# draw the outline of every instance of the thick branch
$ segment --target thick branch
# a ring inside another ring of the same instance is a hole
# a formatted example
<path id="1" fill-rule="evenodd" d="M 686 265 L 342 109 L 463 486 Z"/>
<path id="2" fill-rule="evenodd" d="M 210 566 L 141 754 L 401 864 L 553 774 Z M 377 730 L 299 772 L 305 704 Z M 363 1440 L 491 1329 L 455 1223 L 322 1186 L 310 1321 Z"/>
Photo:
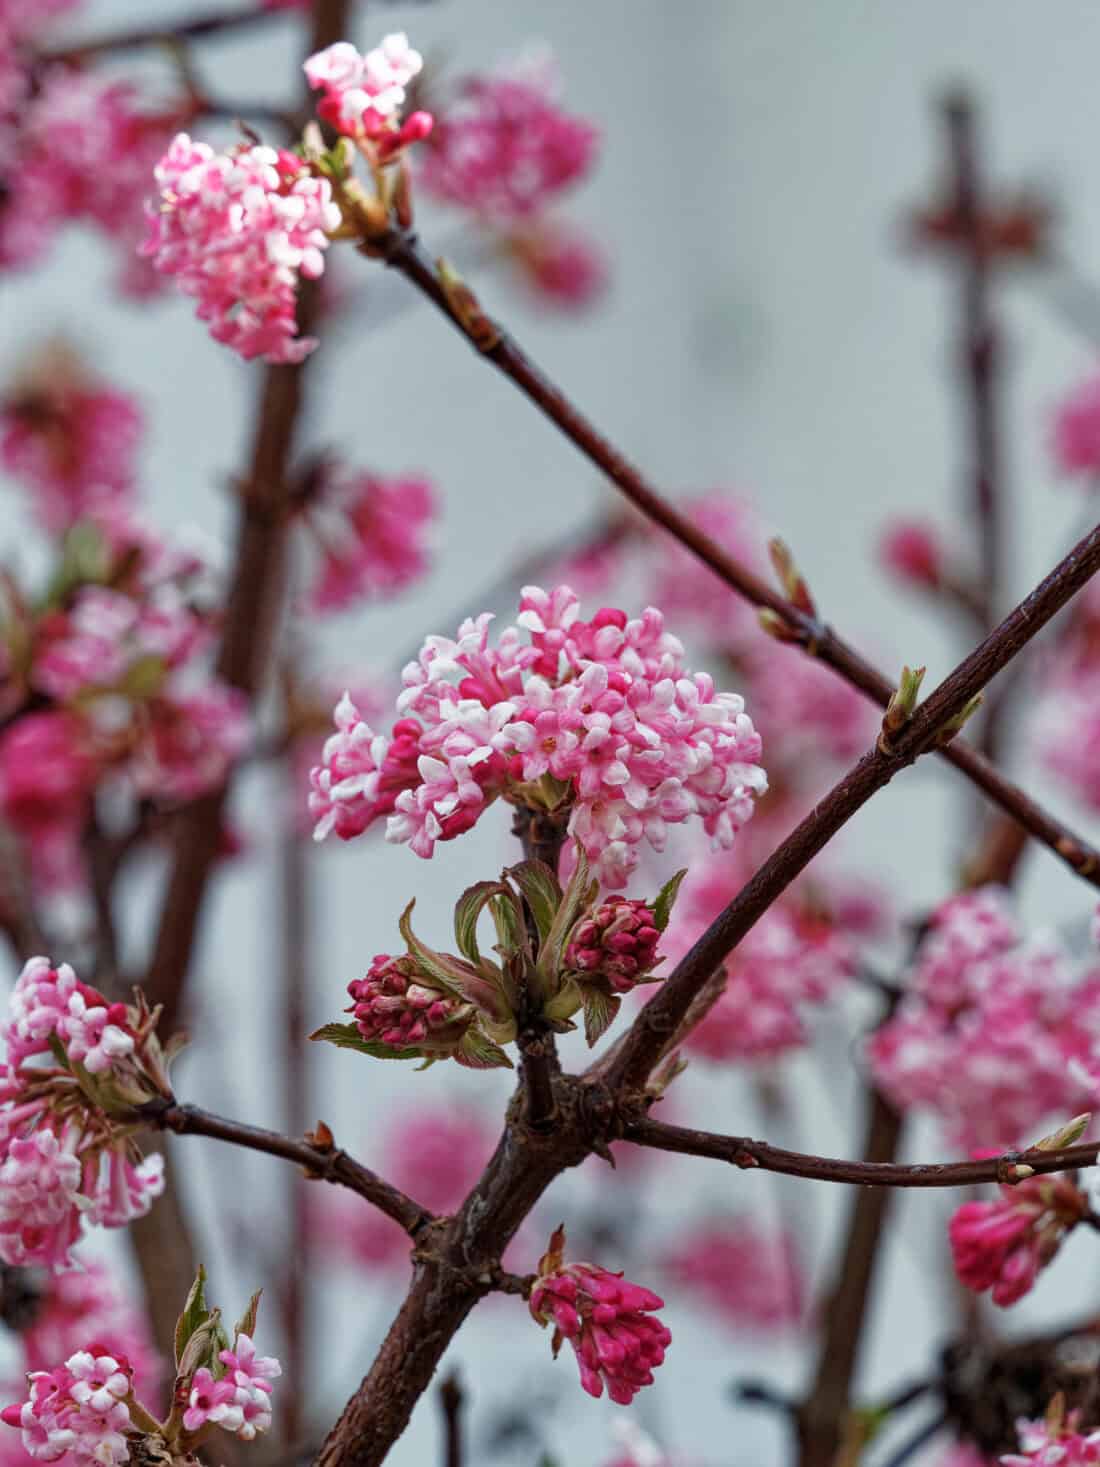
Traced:
<path id="1" fill-rule="evenodd" d="M 413 1237 L 434 1219 L 431 1213 L 339 1148 L 316 1145 L 271 1131 L 220 1117 L 195 1106 L 170 1102 L 154 1102 L 141 1108 L 141 1116 L 153 1127 L 183 1135 L 200 1135 L 277 1157 L 300 1166 L 311 1176 L 349 1189 L 384 1213 Z"/>
<path id="2" fill-rule="evenodd" d="M 938 686 L 890 745 L 878 744 L 833 788 L 770 857 L 705 932 L 638 1016 L 606 1071 L 611 1084 L 642 1084 L 660 1055 L 669 1036 L 676 1032 L 700 988 L 759 918 L 833 836 L 878 789 L 944 738 L 947 725 L 1100 567 L 1100 527 L 1096 527 L 1071 551 L 1022 604 Z"/>
<path id="3" fill-rule="evenodd" d="M 810 618 L 728 554 L 654 489 L 636 467 L 603 437 L 558 388 L 549 381 L 510 337 L 482 318 L 486 330 L 478 345 L 482 355 L 513 381 L 540 410 L 645 515 L 685 545 L 729 587 L 758 608 L 768 608 L 780 618 L 798 644 L 884 708 L 896 686 L 829 627 Z M 1100 888 L 1100 853 L 1041 807 L 975 749 L 959 739 L 940 752 L 992 800 L 1091 884 Z M 469 338 L 472 332 L 448 299 L 435 268 L 413 236 L 395 232 L 378 248 L 388 264 L 404 275 Z"/>
<path id="4" fill-rule="evenodd" d="M 912 1164 L 836 1159 L 792 1151 L 746 1137 L 723 1136 L 644 1118 L 625 1124 L 622 1139 L 661 1150 L 719 1160 L 744 1169 L 757 1168 L 813 1180 L 873 1187 L 950 1188 L 989 1183 L 1011 1184 L 1026 1179 L 1014 1170 L 1022 1165 L 1035 1174 L 1048 1174 L 1096 1164 L 1100 1151 L 1100 1141 L 1082 1142 L 1053 1152 L 1031 1148 L 980 1160 L 954 1163 Z"/>
<path id="5" fill-rule="evenodd" d="M 536 1013 L 522 1012 L 516 1042 L 521 1053 L 527 1121 L 536 1129 L 549 1129 L 554 1121 L 556 1108 L 552 1078 L 560 1069 L 554 1036 Z M 520 838 L 525 859 L 541 861 L 556 873 L 566 834 L 568 811 L 552 813 L 521 806 L 515 809 L 513 833 Z M 527 908 L 527 927 L 537 944 L 537 931 L 532 914 Z"/>

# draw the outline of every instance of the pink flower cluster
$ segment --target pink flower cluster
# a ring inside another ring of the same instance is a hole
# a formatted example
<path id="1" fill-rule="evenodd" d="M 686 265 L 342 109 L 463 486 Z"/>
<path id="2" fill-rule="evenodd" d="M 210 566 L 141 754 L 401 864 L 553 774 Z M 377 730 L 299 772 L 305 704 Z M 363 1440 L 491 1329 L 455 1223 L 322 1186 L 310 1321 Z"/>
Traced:
<path id="1" fill-rule="evenodd" d="M 186 1410 L 183 1415 L 183 1427 L 188 1432 L 193 1434 L 209 1423 L 232 1433 L 242 1440 L 251 1441 L 270 1427 L 272 1416 L 270 1398 L 272 1390 L 271 1381 L 282 1374 L 280 1362 L 272 1357 L 257 1357 L 252 1339 L 244 1333 L 238 1335 L 233 1350 L 221 1350 L 218 1357 L 226 1372 L 216 1379 L 209 1368 L 201 1367 L 193 1376 Z"/>
<path id="2" fill-rule="evenodd" d="M 360 142 L 372 144 L 380 161 L 392 156 L 399 147 L 425 139 L 432 131 L 433 119 L 427 112 L 415 112 L 401 125 L 400 112 L 406 98 L 406 86 L 420 73 L 423 63 L 421 55 L 411 47 L 404 32 L 386 35 L 380 45 L 363 55 L 349 42 L 339 42 L 309 57 L 303 66 L 311 88 L 322 91 L 317 114 L 339 132 Z"/>
<path id="3" fill-rule="evenodd" d="M 1037 704 L 1033 735 L 1040 759 L 1059 780 L 1092 811 L 1100 810 L 1100 671 L 1094 666 L 1078 671 L 1065 665 L 1056 671 Z"/>
<path id="4" fill-rule="evenodd" d="M 565 967 L 589 975 L 601 974 L 608 978 L 613 989 L 620 994 L 630 992 L 639 979 L 655 966 L 660 935 L 651 907 L 642 901 L 612 895 L 573 929 L 565 955 Z"/>
<path id="5" fill-rule="evenodd" d="M 341 611 L 358 601 L 395 595 L 421 577 L 428 567 L 429 537 L 438 513 L 435 491 L 427 478 L 414 475 L 387 477 L 368 472 L 353 473 L 330 470 L 305 512 L 305 521 L 320 549 L 320 563 L 308 598 L 313 609 L 319 612 Z"/>
<path id="6" fill-rule="evenodd" d="M 15 1265 L 66 1266 L 85 1222 L 116 1228 L 147 1212 L 163 1188 L 163 1158 L 156 1154 L 142 1160 L 133 1152 L 132 1143 L 85 1096 L 78 1077 L 82 1070 L 102 1081 L 114 1076 L 128 1081 L 140 1037 L 125 1005 L 111 1005 L 97 990 L 79 981 L 69 966 L 52 967 L 47 958 L 35 957 L 26 964 L 13 991 L 10 1018 L 2 1032 L 8 1061 L 0 1065 L 0 1260 Z M 26 1064 L 28 1060 L 52 1055 L 53 1044 L 59 1045 L 73 1074 Z"/>
<path id="7" fill-rule="evenodd" d="M 867 1052 L 877 1081 L 901 1108 L 922 1107 L 939 1116 L 952 1140 L 967 1150 L 1023 1143 L 1049 1116 L 1074 1114 L 1090 1108 L 1096 1095 L 1100 1031 L 1100 971 L 1076 973 L 1067 955 L 1052 940 L 1027 943 L 1003 891 L 986 887 L 951 899 L 938 909 L 917 954 L 905 997 L 894 1015 L 871 1039 Z"/>
<path id="8" fill-rule="evenodd" d="M 32 88 L 27 70 L 16 67 L 6 79 L 14 91 L 13 121 L 6 143 L 0 138 L 0 159 L 10 197 L 0 215 L 0 267 L 23 267 L 40 262 L 63 223 L 86 222 L 122 248 L 124 261 L 119 285 L 128 294 L 146 294 L 149 284 L 132 261 L 140 234 L 149 173 L 172 133 L 176 115 L 143 112 L 137 105 L 135 90 L 128 83 L 106 80 L 89 71 L 58 65 L 38 76 Z M 4 87 L 4 19 L 0 16 L 0 92 Z"/>
<path id="9" fill-rule="evenodd" d="M 672 1334 L 654 1315 L 664 1304 L 655 1293 L 591 1263 L 563 1263 L 564 1233 L 559 1229 L 541 1263 L 529 1306 L 533 1318 L 542 1325 L 554 1324 L 553 1350 L 556 1357 L 562 1341 L 568 1339 L 577 1358 L 582 1386 L 591 1396 L 602 1396 L 605 1384 L 611 1399 L 621 1405 L 629 1405 L 639 1388 L 653 1383 L 653 1369 L 662 1363 Z"/>
<path id="10" fill-rule="evenodd" d="M 712 1219 L 690 1229 L 664 1257 L 664 1269 L 684 1290 L 736 1331 L 779 1332 L 796 1326 L 805 1318 L 806 1288 L 795 1239 L 789 1232 L 769 1230 L 745 1218 Z"/>
<path id="11" fill-rule="evenodd" d="M 141 249 L 159 272 L 176 278 L 181 291 L 198 299 L 198 318 L 208 323 L 211 335 L 249 360 L 259 357 L 270 363 L 298 363 L 316 346 L 315 340 L 297 336 L 296 306 L 299 277 L 316 278 L 322 274 L 329 235 L 342 220 L 327 179 L 313 176 L 295 155 L 260 145 L 244 146 L 223 155 L 179 132 L 154 170 L 161 200 L 149 209 L 149 234 Z"/>
<path id="12" fill-rule="evenodd" d="M 1017 1421 L 1020 1452 L 1006 1455 L 999 1459 L 1003 1467 L 1089 1467 L 1100 1462 L 1100 1429 L 1084 1433 L 1080 1429 L 1079 1412 L 1071 1412 L 1065 1419 L 1026 1421 Z"/>
<path id="13" fill-rule="evenodd" d="M 119 507 L 128 507 L 134 494 L 136 455 L 142 427 L 141 412 L 132 396 L 64 369 L 64 363 L 50 359 L 51 381 L 30 380 L 0 402 L 0 464 L 29 488 L 36 517 L 47 532 L 60 536 L 80 519 Z"/>
<path id="14" fill-rule="evenodd" d="M 1094 374 L 1072 391 L 1058 408 L 1053 421 L 1052 448 L 1057 467 L 1066 475 L 1079 475 L 1092 479 L 1100 470 L 1100 375 Z"/>
<path id="15" fill-rule="evenodd" d="M 349 1009 L 363 1039 L 391 1047 L 417 1046 L 450 1050 L 466 1031 L 473 1016 L 473 1010 L 459 998 L 418 983 L 414 959 L 375 955 L 365 978 L 349 982 L 348 992 L 353 1001 Z"/>
<path id="16" fill-rule="evenodd" d="M 428 637 L 418 660 L 405 668 L 398 712 L 403 715 L 390 740 L 375 734 L 347 700 L 337 710 L 337 728 L 310 780 L 318 840 L 333 830 L 345 840 L 363 832 L 382 814 L 388 815 L 387 839 L 409 843 L 416 854 L 429 858 L 438 843 L 469 829 L 498 795 L 533 808 L 571 804 L 569 831 L 579 839 L 599 879 L 611 888 L 625 885 L 643 839 L 661 850 L 669 827 L 698 815 L 716 848 L 729 848 L 767 782 L 758 762 L 762 745 L 738 695 L 718 692 L 707 675 L 686 673 L 681 643 L 665 632 L 662 614 L 651 608 L 632 621 L 620 610 L 604 609 L 585 622 L 571 588 L 559 585 L 551 594 L 530 586 L 523 592 L 518 626 L 505 628 L 495 647 L 489 644 L 489 613 L 463 623 L 456 639 Z"/>
<path id="17" fill-rule="evenodd" d="M 450 1104 L 425 1106 L 397 1119 L 385 1136 L 382 1173 L 398 1187 L 416 1197 L 428 1210 L 441 1215 L 454 1212 L 477 1180 L 491 1154 L 495 1137 L 476 1112 Z M 409 1238 L 401 1227 L 373 1209 L 365 1208 L 338 1189 L 309 1189 L 317 1208 L 310 1217 L 313 1231 L 326 1248 L 367 1269 L 387 1268 L 409 1258 Z"/>
<path id="18" fill-rule="evenodd" d="M 556 66 L 546 57 L 517 63 L 491 74 L 466 78 L 456 99 L 439 114 L 430 147 L 424 151 L 418 178 L 425 191 L 436 198 L 463 207 L 498 224 L 531 218 L 590 172 L 595 160 L 600 135 L 591 123 L 564 112 L 558 99 L 560 90 Z"/>
<path id="19" fill-rule="evenodd" d="M 1000 1197 L 992 1202 L 970 1201 L 959 1206 L 949 1223 L 949 1237 L 956 1271 L 962 1284 L 978 1292 L 990 1290 L 995 1305 L 1010 1306 L 1031 1290 L 1040 1270 L 1051 1262 L 1067 1233 L 1078 1223 L 1087 1211 L 1087 1199 L 1073 1183 L 1062 1177 L 1036 1176 L 1015 1185 L 1000 1187 Z"/>
<path id="20" fill-rule="evenodd" d="M 132 1374 L 128 1360 L 83 1349 L 70 1356 L 65 1364 L 48 1371 L 34 1371 L 28 1376 L 29 1399 L 0 1411 L 0 1421 L 21 1431 L 23 1447 L 32 1458 L 50 1462 L 67 1455 L 80 1467 L 119 1467 L 131 1458 L 127 1435 L 134 1430 L 127 1401 L 131 1398 Z"/>

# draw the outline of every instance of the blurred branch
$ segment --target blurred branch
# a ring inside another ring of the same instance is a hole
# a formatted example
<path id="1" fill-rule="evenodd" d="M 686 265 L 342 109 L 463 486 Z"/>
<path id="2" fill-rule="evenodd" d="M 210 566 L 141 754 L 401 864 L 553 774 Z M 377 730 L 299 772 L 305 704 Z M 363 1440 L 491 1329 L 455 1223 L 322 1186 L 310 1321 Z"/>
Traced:
<path id="1" fill-rule="evenodd" d="M 703 531 L 663 498 L 633 465 L 581 414 L 571 401 L 533 364 L 516 342 L 480 313 L 476 301 L 461 314 L 442 285 L 437 269 L 419 245 L 415 235 L 395 231 L 370 246 L 426 296 L 476 346 L 482 356 L 509 378 L 570 441 L 614 483 L 645 516 L 666 530 L 689 549 L 728 586 L 752 604 L 773 613 L 785 629 L 784 636 L 830 667 L 881 706 L 886 708 L 896 687 L 828 626 L 808 615 L 731 557 Z M 960 739 L 937 751 L 1081 877 L 1100 888 L 1100 852 L 1053 817 L 997 769 L 990 760 Z"/>
<path id="2" fill-rule="evenodd" d="M 462 1414 L 465 1403 L 465 1395 L 456 1372 L 451 1372 L 440 1384 L 438 1395 L 444 1426 L 444 1467 L 464 1467 L 463 1432 Z"/>

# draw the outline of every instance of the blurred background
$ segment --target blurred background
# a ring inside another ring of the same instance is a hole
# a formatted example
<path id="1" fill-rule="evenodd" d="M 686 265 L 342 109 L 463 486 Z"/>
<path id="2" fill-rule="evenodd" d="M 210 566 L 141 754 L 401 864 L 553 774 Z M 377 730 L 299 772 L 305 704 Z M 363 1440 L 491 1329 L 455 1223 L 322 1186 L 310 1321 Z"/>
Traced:
<path id="1" fill-rule="evenodd" d="M 479 73 L 543 44 L 557 57 L 563 105 L 600 129 L 599 159 L 566 206 L 607 263 L 607 288 L 582 309 L 559 310 L 525 290 L 457 211 L 425 201 L 418 218 L 428 250 L 448 253 L 551 377 L 673 498 L 728 489 L 753 501 L 765 531 L 787 539 L 825 617 L 888 670 L 924 662 L 932 686 L 970 646 L 969 632 L 897 585 L 876 554 L 883 527 L 900 516 L 932 517 L 960 538 L 969 448 L 958 366 L 959 269 L 941 253 L 913 247 L 912 213 L 933 201 L 946 176 L 944 90 L 963 87 L 974 102 L 983 171 L 1010 196 L 1026 188 L 1050 205 L 1047 257 L 998 268 L 992 302 L 1001 339 L 1002 485 L 1011 516 L 1005 608 L 1032 586 L 1088 521 L 1081 482 L 1060 474 L 1050 447 L 1056 407 L 1093 368 L 1100 331 L 1100 179 L 1093 136 L 1100 11 L 1072 0 L 1054 11 L 1008 0 L 892 6 L 863 3 L 535 3 L 444 0 L 436 4 L 363 6 L 352 40 L 365 47 L 385 31 L 406 28 L 434 76 Z M 440 496 L 430 572 L 395 598 L 294 629 L 332 683 L 391 684 L 426 632 L 450 633 L 462 616 L 514 607 L 511 568 L 601 524 L 613 501 L 592 468 L 399 279 L 353 256 L 331 262 L 339 298 L 311 367 L 305 447 L 390 475 L 423 472 Z M 747 1375 L 797 1395 L 812 1361 L 813 1308 L 790 1328 L 761 1331 L 683 1296 L 652 1264 L 711 1209 L 736 1209 L 766 1229 L 793 1223 L 810 1300 L 829 1277 L 847 1198 L 841 1190 L 665 1159 L 611 1173 L 596 1160 L 559 1182 L 509 1257 L 519 1271 L 531 1269 L 558 1220 L 601 1245 L 599 1261 L 663 1290 L 674 1343 L 655 1387 L 637 1398 L 631 1417 L 684 1463 L 786 1462 L 791 1450 L 781 1414 L 734 1403 L 730 1387 Z M 8 381 L 42 340 L 62 333 L 104 378 L 139 397 L 147 422 L 141 452 L 142 499 L 155 521 L 229 544 L 234 480 L 247 456 L 260 373 L 210 340 L 181 296 L 125 301 L 112 287 L 116 258 L 96 233 L 65 230 L 39 266 L 0 276 L 0 374 Z M 281 1011 L 271 997 L 280 960 L 282 774 L 260 767 L 239 779 L 232 809 L 247 851 L 221 868 L 204 917 L 188 1000 L 193 1045 L 177 1066 L 177 1093 L 234 1117 L 282 1126 Z M 341 1015 L 347 982 L 396 942 L 396 917 L 413 895 L 424 937 L 443 944 L 458 890 L 516 856 L 503 809 L 428 862 L 373 838 L 308 851 L 309 947 L 306 1032 Z M 518 1299 L 492 1299 L 473 1316 L 446 1358 L 467 1389 L 471 1462 L 600 1464 L 612 1459 L 619 1408 L 581 1395 L 568 1351 L 557 1363 Z M 861 1138 L 858 1042 L 874 1010 L 856 990 L 813 1018 L 814 1046 L 758 1065 L 691 1067 L 673 1104 L 721 1129 L 766 1133 L 770 1114 L 787 1144 L 855 1156 Z M 186 1138 L 170 1147 L 217 1296 L 231 1312 L 261 1280 L 269 1290 L 260 1343 L 278 1349 L 278 1279 L 297 1266 L 284 1171 L 277 1162 Z M 931 759 L 880 794 L 844 834 L 845 866 L 887 888 L 899 920 L 912 919 L 951 892 L 973 805 L 961 779 Z M 900 1197 L 876 1286 L 859 1379 L 859 1399 L 872 1400 L 923 1374 L 958 1312 L 943 1236 L 947 1199 Z M 395 1125 L 432 1107 L 472 1109 L 492 1135 L 510 1080 L 438 1066 L 425 1075 L 316 1046 L 309 1054 L 310 1117 L 323 1117 L 355 1155 L 382 1165 Z M 308 1425 L 325 1428 L 360 1378 L 402 1294 L 404 1265 L 357 1263 L 323 1234 L 308 1270 Z M 291 10 L 262 27 L 202 43 L 193 53 L 210 94 L 288 103 L 296 99 L 304 20 Z M 1047 852 L 1033 851 L 1018 877 L 1026 917 L 1082 941 L 1092 899 Z M 1040 1294 L 1013 1312 L 1011 1329 L 1038 1328 L 1098 1287 L 1088 1239 L 1074 1237 Z M 50 34 L 65 41 L 202 11 L 181 0 L 90 0 Z M 137 967 L 149 941 L 163 868 L 154 860 L 129 872 L 120 898 L 125 958 Z M 0 501 L 5 563 L 32 577 L 49 561 L 13 478 Z M 1095 839 L 1100 817 L 1038 766 L 1019 727 L 1012 752 L 1031 789 Z M 438 1403 L 427 1396 L 391 1459 L 399 1467 L 440 1461 Z M 112 73 L 157 90 L 172 73 L 162 55 L 136 52 L 109 63 Z M 921 1121 L 905 1143 L 913 1158 L 947 1156 L 939 1127 Z M 87 1245 L 133 1275 L 124 1237 L 116 1233 Z M 232 141 L 228 120 L 202 126 L 202 136 Z"/>

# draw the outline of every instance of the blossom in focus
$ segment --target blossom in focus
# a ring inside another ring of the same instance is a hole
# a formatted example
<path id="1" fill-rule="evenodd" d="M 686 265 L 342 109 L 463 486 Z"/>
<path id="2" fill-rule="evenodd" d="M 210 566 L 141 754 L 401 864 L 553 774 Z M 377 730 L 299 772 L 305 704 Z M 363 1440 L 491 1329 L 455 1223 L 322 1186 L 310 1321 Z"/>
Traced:
<path id="1" fill-rule="evenodd" d="M 933 524 L 920 520 L 895 520 L 886 527 L 880 540 L 878 552 L 881 565 L 903 584 L 928 589 L 938 588 L 943 576 L 945 553 L 938 530 Z"/>
<path id="2" fill-rule="evenodd" d="M 892 1017 L 870 1038 L 868 1054 L 876 1080 L 899 1108 L 919 1107 L 939 1116 L 952 1142 L 967 1150 L 1019 1143 L 1051 1117 L 1090 1109 L 1097 1093 L 1100 1064 L 1100 971 L 1092 967 L 1079 968 L 1053 936 L 1027 940 L 1002 890 L 986 888 L 953 898 L 938 909 L 916 955 L 904 997 Z"/>
<path id="3" fill-rule="evenodd" d="M 1074 389 L 1057 409 L 1053 422 L 1052 445 L 1055 462 L 1062 472 L 1068 475 L 1094 476 L 1100 469 L 1100 375 L 1093 375 Z"/>
<path id="4" fill-rule="evenodd" d="M 529 1303 L 531 1315 L 541 1325 L 554 1324 L 553 1347 L 555 1358 L 563 1340 L 568 1340 L 576 1355 L 583 1389 L 595 1398 L 601 1396 L 606 1385 L 609 1397 L 620 1405 L 629 1405 L 639 1388 L 653 1383 L 653 1370 L 662 1363 L 672 1335 L 655 1315 L 664 1303 L 655 1293 L 591 1263 L 564 1263 L 565 1234 L 560 1227 L 552 1237 L 548 1251 L 541 1260 Z"/>
<path id="5" fill-rule="evenodd" d="M 494 647 L 489 643 L 489 613 L 462 623 L 456 639 L 428 637 L 417 661 L 406 666 L 397 710 L 402 716 L 390 739 L 375 733 L 346 701 L 337 708 L 337 732 L 326 744 L 323 762 L 310 776 L 318 840 L 331 831 L 350 839 L 387 814 L 387 839 L 408 843 L 419 856 L 430 857 L 437 843 L 469 829 L 497 796 L 538 809 L 570 807 L 569 832 L 581 842 L 598 878 L 609 887 L 624 887 L 643 839 L 660 851 L 669 826 L 698 816 L 716 849 L 728 849 L 766 785 L 758 736 L 738 694 L 718 693 L 707 674 L 688 675 L 680 642 L 665 632 L 663 615 L 651 607 L 635 620 L 607 607 L 585 622 L 571 588 L 559 585 L 551 594 L 530 586 L 523 593 L 517 626 L 505 628 Z"/>
<path id="6" fill-rule="evenodd" d="M 598 130 L 584 119 L 567 113 L 561 106 L 557 68 L 548 56 L 522 60 L 494 73 L 470 77 L 463 82 L 454 101 L 437 112 L 431 144 L 422 154 L 417 180 L 424 191 L 435 198 L 462 207 L 498 225 L 531 218 L 588 174 L 595 161 L 599 140 Z"/>
<path id="7" fill-rule="evenodd" d="M 399 117 L 409 83 L 421 72 L 423 59 L 410 45 L 404 32 L 386 35 L 379 46 L 363 55 L 349 42 L 339 42 L 309 57 L 303 65 L 310 87 L 322 93 L 317 110 L 320 117 L 339 132 L 357 141 L 374 143 L 380 159 L 391 155 L 402 145 L 423 140 L 432 130 L 433 118 L 425 112 L 415 112 L 402 124 Z"/>
<path id="8" fill-rule="evenodd" d="M 313 610 L 320 612 L 340 611 L 359 601 L 392 596 L 418 580 L 428 568 L 430 537 L 438 515 L 437 497 L 428 479 L 415 475 L 387 477 L 368 472 L 360 473 L 329 471 L 305 512 L 305 522 L 320 550 L 320 561 L 308 598 Z"/>
<path id="9" fill-rule="evenodd" d="M 69 1357 L 84 1341 L 93 1340 L 110 1355 L 126 1359 L 132 1372 L 135 1388 L 139 1393 L 154 1388 L 162 1375 L 163 1363 L 156 1351 L 146 1317 L 122 1291 L 103 1261 L 81 1258 L 79 1268 L 52 1275 L 44 1283 L 31 1320 L 18 1334 L 26 1366 L 31 1370 L 48 1369 L 51 1362 Z"/>
<path id="10" fill-rule="evenodd" d="M 111 1003 L 94 988 L 80 981 L 68 965 L 53 967 L 45 956 L 27 962 L 12 992 L 10 1016 L 2 1031 L 6 1058 L 0 1065 L 0 1261 L 19 1266 L 66 1267 L 86 1222 L 117 1228 L 146 1213 L 163 1188 L 163 1159 L 158 1153 L 142 1159 L 125 1127 L 119 1127 L 100 1106 L 105 1098 L 122 1107 L 170 1093 L 162 1055 L 146 1009 Z M 40 1057 L 50 1060 L 45 1070 L 32 1062 Z"/>
<path id="11" fill-rule="evenodd" d="M 671 1280 L 737 1331 L 778 1332 L 799 1325 L 805 1314 L 806 1288 L 794 1237 L 786 1231 L 768 1230 L 744 1218 L 712 1219 L 689 1229 L 665 1255 L 662 1263 Z"/>
<path id="12" fill-rule="evenodd" d="M 992 1202 L 971 1201 L 963 1204 L 953 1213 L 948 1231 L 955 1268 L 961 1283 L 979 1293 L 989 1289 L 994 1303 L 1003 1307 L 1013 1304 L 1032 1288 L 1039 1271 L 1051 1262 L 1066 1234 L 1079 1222 L 1087 1210 L 1086 1198 L 1073 1183 L 1061 1177 L 1035 1176 L 1013 1186 L 1000 1187 L 1000 1197 Z"/>
<path id="13" fill-rule="evenodd" d="M 299 338 L 296 310 L 299 281 L 321 276 L 329 235 L 342 220 L 327 179 L 313 176 L 295 155 L 261 145 L 241 146 L 230 153 L 219 153 L 179 132 L 155 169 L 160 201 L 149 208 L 149 231 L 141 250 L 161 273 L 176 277 L 180 290 L 196 298 L 198 318 L 208 323 L 211 335 L 249 360 L 259 357 L 270 363 L 300 362 L 317 344 L 312 338 Z"/>
<path id="14" fill-rule="evenodd" d="M 46 1371 L 33 1371 L 28 1378 L 29 1396 L 24 1402 L 6 1407 L 0 1414 L 0 1421 L 21 1431 L 23 1447 L 32 1458 L 49 1462 L 66 1455 L 80 1467 L 119 1467 L 130 1458 L 127 1434 L 133 1426 L 126 1399 L 130 1393 L 132 1373 L 127 1360 L 82 1349 L 69 1357 L 65 1364 Z"/>
<path id="15" fill-rule="evenodd" d="M 131 504 L 135 489 L 136 457 L 142 430 L 142 414 L 133 397 L 87 375 L 62 348 L 47 351 L 22 381 L 15 382 L 0 401 L 0 464 L 29 490 L 35 517 L 47 532 L 60 536 L 81 518 Z"/>
<path id="16" fill-rule="evenodd" d="M 643 901 L 611 896 L 578 923 L 571 933 L 565 956 L 566 967 L 585 974 L 606 976 L 617 993 L 630 992 L 639 980 L 655 966 L 660 935 L 652 909 Z"/>
<path id="17" fill-rule="evenodd" d="M 349 1008 L 360 1034 L 366 1041 L 397 1049 L 410 1047 L 441 1054 L 456 1054 L 476 1015 L 472 1006 L 446 989 L 434 985 L 429 975 L 421 972 L 411 957 L 394 958 L 387 954 L 375 955 L 365 978 L 349 982 L 348 991 L 353 1001 Z"/>

